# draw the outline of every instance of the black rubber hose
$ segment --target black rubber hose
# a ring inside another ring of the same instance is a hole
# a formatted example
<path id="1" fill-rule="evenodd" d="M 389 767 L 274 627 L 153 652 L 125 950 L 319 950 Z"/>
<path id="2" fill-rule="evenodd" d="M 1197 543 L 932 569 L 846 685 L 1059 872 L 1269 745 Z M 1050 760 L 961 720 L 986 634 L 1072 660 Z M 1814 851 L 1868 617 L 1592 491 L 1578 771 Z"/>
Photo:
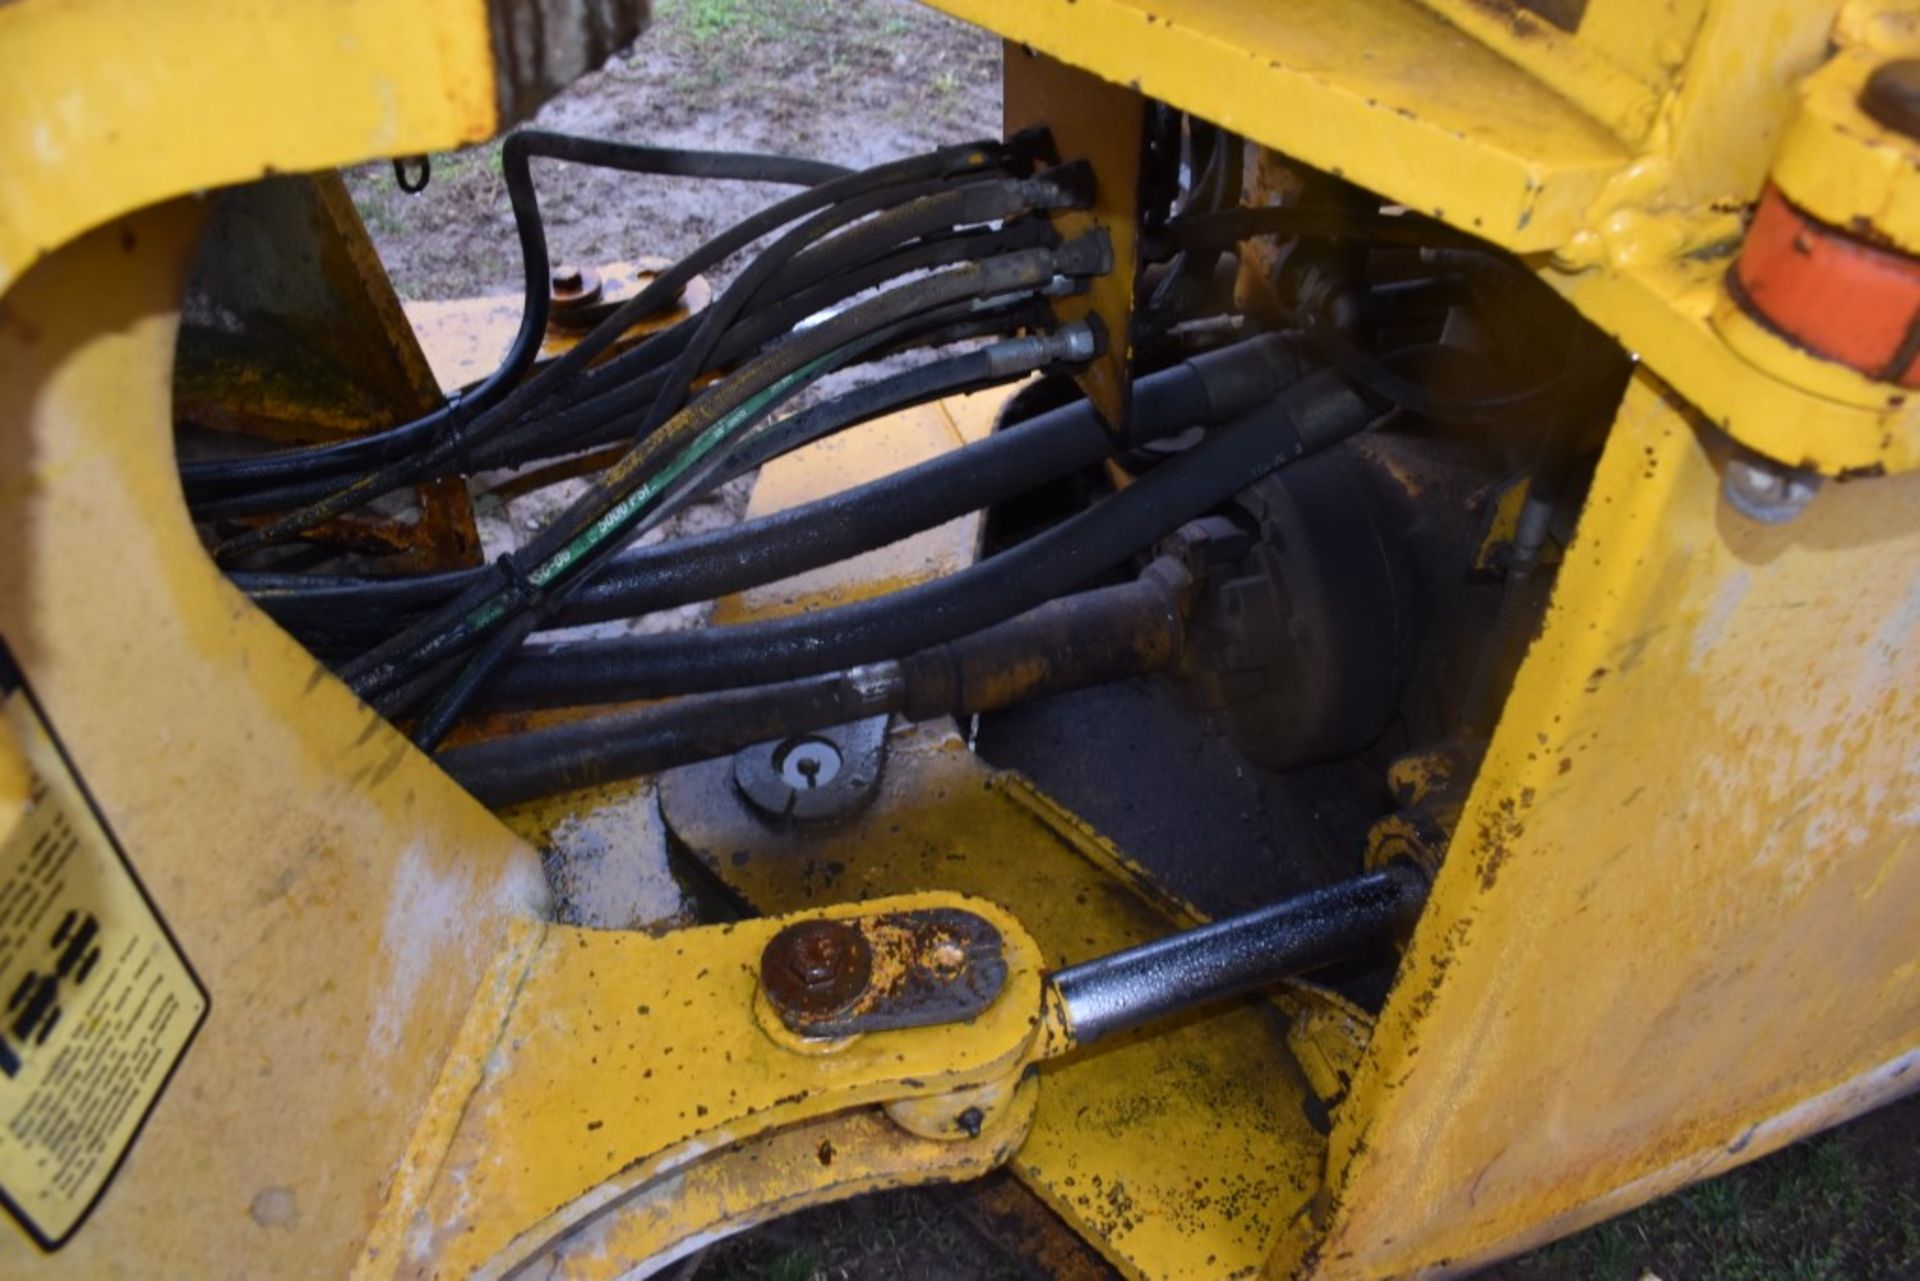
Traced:
<path id="1" fill-rule="evenodd" d="M 709 363 L 710 368 L 725 367 L 794 329 L 799 323 L 851 297 L 897 277 L 1029 247 L 1046 247 L 1058 242 L 1048 222 L 1027 219 L 991 233 L 958 235 L 915 245 L 844 276 L 807 287 L 771 306 L 751 312 L 725 334 Z M 471 462 L 473 470 L 520 465 L 551 453 L 567 452 L 631 434 L 631 430 L 617 430 L 620 418 L 650 404 L 668 378 L 664 368 L 637 366 L 617 371 L 610 365 L 590 377 L 595 382 L 605 372 L 608 386 L 514 429 L 513 434 L 473 450 Z M 661 349 L 658 367 L 684 347 L 684 338 L 678 346 Z M 654 350 L 652 343 L 627 355 Z"/>
<path id="2" fill-rule="evenodd" d="M 420 749 L 432 751 L 458 722 L 468 707 L 512 653 L 532 632 L 538 620 L 538 615 L 527 613 L 513 620 L 490 637 L 459 671 L 411 733 L 412 740 Z"/>
<path id="3" fill-rule="evenodd" d="M 524 304 L 519 328 L 496 370 L 461 398 L 461 411 L 472 414 L 495 402 L 533 364 L 545 329 L 550 302 L 549 267 L 545 231 L 531 177 L 529 159 L 541 156 L 640 174 L 814 186 L 849 174 L 843 166 L 772 155 L 635 146 L 537 131 L 512 134 L 502 148 L 502 169 L 520 244 L 524 282 Z M 395 459 L 445 428 L 451 408 L 446 407 L 386 431 L 348 441 L 243 459 L 224 459 L 182 464 L 181 478 L 190 503 L 297 478 L 339 477 Z"/>
<path id="4" fill-rule="evenodd" d="M 957 573 L 877 598 L 815 613 L 690 633 L 528 646 L 494 684 L 489 705 L 511 708 L 566 706 L 675 695 L 783 681 L 908 653 L 991 625 L 1070 590 L 1228 499 L 1277 467 L 1363 429 L 1373 410 L 1336 372 L 1314 374 L 1111 496 L 1014 548 Z"/>
<path id="5" fill-rule="evenodd" d="M 949 148 L 889 163 L 820 184 L 748 217 L 650 281 L 639 293 L 616 308 L 564 354 L 515 387 L 504 399 L 471 418 L 457 413 L 433 439 L 439 444 L 451 443 L 456 450 L 470 440 L 478 440 L 533 409 L 578 374 L 636 322 L 674 300 L 691 277 L 782 226 L 843 201 L 862 199 L 881 187 L 908 187 L 994 168 L 1007 160 L 1008 149 L 996 143 Z M 264 545 L 350 508 L 356 502 L 393 487 L 387 477 L 406 472 L 383 471 L 307 505 L 294 513 L 227 544 L 229 554 Z M 259 494 L 259 509 L 272 510 L 293 505 L 288 490 Z M 509 145 L 529 134 L 509 135 Z"/>
<path id="6" fill-rule="evenodd" d="M 249 495 L 242 501 L 253 510 L 285 509 L 299 496 L 299 509 L 214 548 L 217 557 L 230 557 L 293 535 L 396 489 L 448 469 L 465 470 L 472 451 L 542 405 L 625 331 L 609 328 L 613 321 L 626 315 L 629 324 L 672 300 L 690 276 L 681 260 L 595 326 L 580 341 L 494 405 L 477 414 L 453 421 L 412 455 L 400 457 L 346 483 L 336 476 Z M 753 261 L 742 277 L 771 269 L 768 258 L 783 260 L 828 230 L 901 200 L 912 200 L 940 187 L 941 179 L 929 178 L 871 188 L 817 211 Z M 676 373 L 692 362 L 717 323 L 723 329 L 752 290 L 742 293 L 740 278 L 702 313 L 689 319 L 694 328 L 675 356 L 673 366 L 647 403 L 658 406 Z M 230 513 L 236 504 L 231 501 L 204 508 L 202 517 Z M 634 307 L 639 300 L 658 295 L 643 312 Z M 671 295 L 662 289 L 663 280 L 677 280 Z"/>
<path id="7" fill-rule="evenodd" d="M 238 571 L 230 577 L 257 605 L 313 648 L 339 650 L 370 644 L 388 634 L 399 621 L 434 607 L 497 571 L 487 567 L 420 574 L 373 577 Z M 992 364 L 979 348 L 860 386 L 759 431 L 769 434 L 764 443 L 756 432 L 722 456 L 729 466 L 717 484 L 772 457 L 872 416 L 920 403 L 913 397 L 934 398 L 976 388 L 969 379 Z M 965 320 L 940 324 L 917 341 L 929 347 L 1041 326 L 1051 318 L 1039 299 L 1026 299 L 1008 307 L 968 313 Z M 912 348 L 898 343 L 877 349 L 876 358 Z M 672 548 L 665 547 L 632 554 L 642 560 Z M 606 442 L 591 438 L 580 443 L 582 448 Z M 951 379 L 936 387 L 932 384 L 944 373 Z"/>
<path id="8" fill-rule="evenodd" d="M 417 745 L 430 750 L 450 731 L 511 652 L 546 621 L 585 580 L 577 578 L 557 592 L 532 599 L 517 617 L 486 641 L 452 681 L 412 734 Z M 1058 335 L 1011 340 L 985 356 L 986 371 L 1006 378 L 1048 362 L 1056 352 L 1085 359 L 1094 354 L 1091 331 L 1082 323 Z M 659 524 L 699 493 L 757 464 L 737 453 L 722 453 L 678 477 L 653 508 L 633 528 L 634 537 Z M 431 693 L 437 682 L 410 682 L 402 690 L 379 699 L 380 710 L 392 717 Z M 919 322 L 908 320 L 861 340 L 861 347 L 885 347 L 895 330 Z M 807 441 L 785 434 L 774 442 L 776 452 L 798 447 Z M 757 415 L 771 414 L 778 403 L 770 400 L 758 408 Z M 787 387 L 785 397 L 798 393 L 798 384 Z M 816 434 L 824 434 L 830 423 L 816 427 Z"/>
<path id="9" fill-rule="evenodd" d="M 755 743 L 850 722 L 894 709 L 889 699 L 874 699 L 872 686 L 837 672 L 794 681 L 665 702 L 615 716 L 597 717 L 550 731 L 514 735 L 448 750 L 436 759 L 475 798 L 496 809 L 554 793 L 660 770 L 724 754 Z"/>
<path id="10" fill-rule="evenodd" d="M 652 523 L 657 524 L 709 491 L 776 458 L 874 417 L 951 395 L 993 386 L 1050 366 L 1080 364 L 1099 353 L 1093 327 L 1079 321 L 1058 331 L 1007 338 L 1010 320 L 1020 315 L 1033 327 L 1051 321 L 1038 299 L 1029 299 L 1009 313 L 1002 310 L 949 319 L 970 309 L 963 303 L 877 333 L 863 359 L 872 360 L 912 346 L 915 335 L 929 346 L 976 337 L 983 331 L 1002 336 L 996 342 L 942 360 L 932 361 L 817 404 L 804 411 L 751 429 L 681 478 L 653 511 Z"/>
<path id="11" fill-rule="evenodd" d="M 1023 219 L 999 228 L 967 228 L 944 236 L 930 237 L 895 252 L 896 270 L 883 272 L 876 264 L 862 270 L 874 284 L 905 273 L 1019 248 L 1056 245 L 1059 237 L 1046 220 Z M 699 318 L 692 315 L 588 371 L 571 386 L 556 393 L 541 416 L 608 394 L 610 390 L 665 367 L 689 343 Z M 806 266 L 804 253 L 778 271 L 763 293 L 776 304 L 757 297 L 747 319 L 728 333 L 716 358 L 721 363 L 742 353 L 740 331 L 766 324 L 761 317 L 769 307 L 791 308 L 802 293 L 817 302 L 813 309 L 791 318 L 776 333 L 849 294 L 831 293 L 839 278 L 822 280 L 796 268 Z M 937 250 L 942 251 L 932 260 L 915 265 L 913 258 Z M 770 336 L 762 333 L 754 345 Z"/>
<path id="12" fill-rule="evenodd" d="M 983 338 L 1012 342 L 1007 336 L 1027 331 L 1044 332 L 1053 319 L 1042 298 L 1035 293 L 986 310 L 969 303 L 945 307 L 888 328 L 887 335 L 861 358 L 863 363 L 876 362 L 904 352 L 935 349 Z M 880 402 L 864 393 L 865 385 L 815 405 L 807 411 L 811 427 L 829 417 L 841 419 L 834 431 L 897 409 L 908 408 L 921 401 Z M 718 485 L 770 458 L 800 447 L 809 438 L 797 424 L 789 430 L 784 422 L 757 429 L 750 439 L 758 439 L 761 432 L 772 432 L 793 443 L 755 451 L 758 461 L 740 466 L 729 465 L 712 484 Z M 596 426 L 572 441 L 564 452 L 569 453 L 615 444 L 624 438 L 619 422 Z M 978 384 L 957 384 L 935 395 L 947 395 L 984 388 L 1004 379 L 995 378 Z M 930 365 L 943 365 L 945 360 L 935 360 Z"/>
<path id="13" fill-rule="evenodd" d="M 438 763 L 480 801 L 495 807 L 720 756 L 760 743 L 887 713 L 904 713 L 914 720 L 977 713 L 1163 669 L 1178 657 L 1186 634 L 1179 600 L 1186 577 L 1178 565 L 1157 563 L 1137 580 L 1056 599 L 984 630 L 900 660 L 774 684 L 677 699 L 451 749 L 438 757 Z"/>
<path id="14" fill-rule="evenodd" d="M 981 390 L 1035 371 L 1040 365 L 999 357 L 989 348 L 978 348 L 877 379 L 848 393 L 817 404 L 757 432 L 726 454 L 719 485 L 777 458 L 866 421 L 950 396 Z M 1014 339 L 1009 342 L 1022 343 L 1039 340 Z"/>
<path id="15" fill-rule="evenodd" d="M 880 193 L 849 200 L 818 213 L 756 257 L 700 317 L 698 329 L 668 371 L 662 387 L 635 434 L 643 436 L 661 425 L 684 405 L 697 376 L 707 368 L 727 328 L 790 262 L 796 271 L 823 278 L 881 254 L 905 240 L 959 224 L 984 222 L 1071 205 L 1076 195 L 1046 176 L 1033 179 L 1007 178 L 923 191 L 906 200 L 883 199 Z M 875 216 L 844 232 L 829 234 L 869 214 Z M 815 254 L 811 267 L 800 260 L 801 254 Z"/>
<path id="16" fill-rule="evenodd" d="M 364 699 L 374 697 L 401 684 L 446 655 L 470 648 L 525 605 L 544 566 L 575 540 L 591 533 L 597 544 L 543 587 L 555 592 L 575 578 L 590 577 L 631 533 L 631 524 L 609 525 L 607 519 L 668 462 L 668 456 L 759 393 L 879 328 L 912 315 L 965 299 L 997 297 L 1037 286 L 1057 275 L 1095 275 L 1111 268 L 1111 251 L 1103 232 L 1090 232 L 1054 250 L 1023 250 L 922 277 L 855 306 L 762 355 L 714 386 L 594 479 L 588 490 L 505 562 L 504 580 L 463 596 L 355 660 L 340 673 Z"/>
<path id="17" fill-rule="evenodd" d="M 1316 314 L 1307 332 L 1329 362 L 1380 401 L 1435 421 L 1466 425 L 1495 426 L 1518 423 L 1564 409 L 1574 401 L 1593 394 L 1617 369 L 1622 355 L 1608 340 L 1577 337 L 1560 371 L 1538 384 L 1512 392 L 1470 396 L 1445 393 L 1394 370 L 1392 356 L 1382 357 L 1366 351 L 1323 316 Z"/>
<path id="18" fill-rule="evenodd" d="M 1218 424 L 1260 405 L 1304 372 L 1296 342 L 1282 335 L 1266 335 L 1201 355 L 1135 382 L 1128 439 L 1115 441 L 1090 403 L 1084 400 L 1022 421 L 977 442 L 835 495 L 727 529 L 627 551 L 577 591 L 551 621 L 560 626 L 634 616 L 742 590 L 878 548 L 1099 461 L 1113 451 L 1203 424 Z M 323 636 L 331 620 L 347 624 L 370 619 L 385 627 L 396 617 L 435 608 L 496 571 L 481 568 L 401 579 L 322 580 L 289 575 L 235 575 L 237 581 L 268 614 L 304 637 Z"/>

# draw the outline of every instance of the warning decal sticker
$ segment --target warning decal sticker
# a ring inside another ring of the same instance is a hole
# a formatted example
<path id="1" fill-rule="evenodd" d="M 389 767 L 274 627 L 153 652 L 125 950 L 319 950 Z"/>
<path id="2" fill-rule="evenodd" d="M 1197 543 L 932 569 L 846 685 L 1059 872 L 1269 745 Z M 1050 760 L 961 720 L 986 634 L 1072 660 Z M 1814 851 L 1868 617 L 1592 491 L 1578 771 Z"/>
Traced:
<path id="1" fill-rule="evenodd" d="M 207 1012 L 209 998 L 145 893 L 9 654 L 0 641 L 0 1202 L 43 1249 L 56 1249 L 72 1235 L 106 1188 Z"/>

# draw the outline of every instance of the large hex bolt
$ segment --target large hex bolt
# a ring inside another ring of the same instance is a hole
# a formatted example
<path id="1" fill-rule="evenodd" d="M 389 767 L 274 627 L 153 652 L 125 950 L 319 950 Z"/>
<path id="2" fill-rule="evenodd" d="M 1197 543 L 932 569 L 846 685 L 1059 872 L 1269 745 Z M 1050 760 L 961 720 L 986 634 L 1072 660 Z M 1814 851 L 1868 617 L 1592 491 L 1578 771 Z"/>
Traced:
<path id="1" fill-rule="evenodd" d="M 1741 450 L 1727 462 L 1722 478 L 1722 492 L 1729 504 L 1743 515 L 1759 523 L 1777 525 L 1789 523 L 1803 512 L 1818 492 L 1821 478 L 1815 473 L 1784 466 L 1749 451 Z"/>
<path id="2" fill-rule="evenodd" d="M 550 303 L 554 312 L 563 314 L 584 308 L 598 301 L 603 295 L 603 284 L 598 273 L 592 269 L 562 262 L 550 270 Z"/>
<path id="3" fill-rule="evenodd" d="M 866 992 L 872 977 L 872 952 L 865 936 L 857 927 L 842 921 L 814 920 L 794 923 L 783 928 L 768 943 L 762 954 L 761 983 L 770 1003 L 790 1026 L 831 1016 L 846 1010 Z"/>

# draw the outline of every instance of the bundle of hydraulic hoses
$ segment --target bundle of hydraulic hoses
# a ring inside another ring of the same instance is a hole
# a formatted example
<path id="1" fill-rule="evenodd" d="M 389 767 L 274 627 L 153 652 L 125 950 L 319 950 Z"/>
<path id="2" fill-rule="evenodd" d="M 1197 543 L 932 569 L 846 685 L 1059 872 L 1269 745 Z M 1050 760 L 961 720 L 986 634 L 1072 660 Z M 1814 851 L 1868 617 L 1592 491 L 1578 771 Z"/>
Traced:
<path id="1" fill-rule="evenodd" d="M 528 273 L 522 326 L 498 371 L 423 419 L 350 442 L 183 467 L 189 501 L 244 588 L 385 715 L 410 722 L 415 741 L 432 748 L 471 709 L 571 707 L 670 697 L 677 703 L 565 730 L 535 731 L 448 755 L 448 767 L 491 801 L 504 801 L 758 741 L 740 736 L 826 724 L 867 701 L 888 709 L 973 711 L 1017 687 L 1043 692 L 1172 662 L 1166 611 L 1185 609 L 1153 567 L 1131 590 L 1082 591 L 1292 459 L 1338 442 L 1391 411 L 1476 423 L 1522 421 L 1585 395 L 1614 359 L 1575 336 L 1565 374 L 1512 395 L 1445 396 L 1406 376 L 1443 348 L 1368 353 L 1344 295 L 1330 292 L 1294 335 L 1254 335 L 1136 379 L 1124 430 L 1117 431 L 1084 399 L 1007 424 L 983 439 L 895 473 L 733 528 L 635 546 L 635 539 L 704 493 L 776 456 L 899 409 L 1045 372 L 1072 370 L 1097 354 L 1105 337 L 1088 323 L 1055 326 L 1051 301 L 1110 269 L 1111 252 L 1098 231 L 1064 241 L 1048 214 L 1088 205 L 1092 180 L 1081 166 L 1043 168 L 1044 136 L 947 149 L 858 172 L 782 157 L 664 150 L 522 131 L 508 138 L 502 160 Z M 802 188 L 689 253 L 548 364 L 534 362 L 547 319 L 547 252 L 529 165 L 536 156 L 647 173 L 788 183 Z M 1197 427 L 1200 435 L 1122 488 L 961 572 L 850 604 L 773 620 L 679 632 L 564 641 L 538 635 L 708 601 L 870 551 Z M 289 573 L 265 558 L 332 518 L 406 486 L 610 449 L 620 453 L 552 522 L 490 566 L 424 575 Z M 1532 281 L 1443 227 L 1411 218 L 1306 207 L 1235 210 L 1193 204 L 1146 241 L 1145 256 L 1212 270 L 1204 249 L 1252 235 L 1356 238 L 1447 255 L 1434 261 L 1497 299 Z M 615 342 L 695 277 L 739 257 L 745 262 L 710 306 L 612 355 Z M 1051 645 L 1049 676 L 985 696 L 948 678 L 959 667 L 1012 671 L 1026 646 Z M 914 349 L 921 358 L 789 413 L 782 408 L 826 375 Z"/>
<path id="2" fill-rule="evenodd" d="M 389 715 L 416 715 L 416 739 L 437 742 L 525 638 L 565 612 L 624 546 L 699 495 L 769 459 L 880 413 L 1089 359 L 1097 345 L 1089 326 L 1052 328 L 1046 298 L 1081 288 L 1111 262 L 1103 234 L 1063 240 L 1045 214 L 1086 203 L 1087 177 L 1080 167 L 1039 170 L 1031 140 L 954 147 L 856 172 L 781 157 L 662 150 L 524 131 L 509 137 L 501 153 L 526 265 L 526 301 L 519 331 L 499 370 L 434 413 L 381 433 L 333 445 L 184 465 L 183 482 L 196 517 L 216 533 L 216 555 L 231 564 L 253 565 L 332 518 L 418 483 L 619 445 L 625 452 L 529 542 L 490 566 L 456 575 L 429 610 L 407 614 L 382 609 L 377 595 L 349 613 L 360 644 L 332 654 L 350 685 Z M 547 317 L 547 251 L 530 169 L 537 156 L 639 172 L 789 183 L 804 189 L 733 226 L 663 272 L 552 362 L 534 365 Z M 689 279 L 755 249 L 711 306 L 615 355 L 600 360 L 638 320 L 672 302 Z M 775 411 L 829 373 L 916 347 L 952 351 L 783 417 Z M 337 588 L 323 577 L 273 575 L 265 580 L 297 595 Z M 366 580 L 372 587 L 424 587 L 399 578 Z"/>

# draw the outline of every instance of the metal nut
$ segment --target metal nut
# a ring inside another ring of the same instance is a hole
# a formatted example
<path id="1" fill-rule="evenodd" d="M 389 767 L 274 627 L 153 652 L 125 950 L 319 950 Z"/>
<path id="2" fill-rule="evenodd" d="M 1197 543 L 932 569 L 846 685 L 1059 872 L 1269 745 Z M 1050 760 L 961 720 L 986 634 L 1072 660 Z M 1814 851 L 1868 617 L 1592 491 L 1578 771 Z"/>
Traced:
<path id="1" fill-rule="evenodd" d="M 1731 506 L 1749 519 L 1766 524 L 1783 524 L 1793 521 L 1808 506 L 1820 487 L 1820 477 L 1812 473 L 1784 466 L 1756 454 L 1744 453 L 1728 460 L 1722 479 L 1723 494 Z"/>
<path id="2" fill-rule="evenodd" d="M 603 285 L 598 273 L 591 269 L 569 264 L 558 264 L 549 273 L 549 291 L 551 304 L 555 312 L 563 314 L 586 308 L 600 299 L 603 292 Z"/>
<path id="3" fill-rule="evenodd" d="M 783 928 L 771 939 L 762 953 L 761 982 L 768 999 L 783 1016 L 818 1017 L 843 1011 L 865 993 L 872 976 L 872 951 L 862 931 L 844 921 L 801 921 Z"/>

